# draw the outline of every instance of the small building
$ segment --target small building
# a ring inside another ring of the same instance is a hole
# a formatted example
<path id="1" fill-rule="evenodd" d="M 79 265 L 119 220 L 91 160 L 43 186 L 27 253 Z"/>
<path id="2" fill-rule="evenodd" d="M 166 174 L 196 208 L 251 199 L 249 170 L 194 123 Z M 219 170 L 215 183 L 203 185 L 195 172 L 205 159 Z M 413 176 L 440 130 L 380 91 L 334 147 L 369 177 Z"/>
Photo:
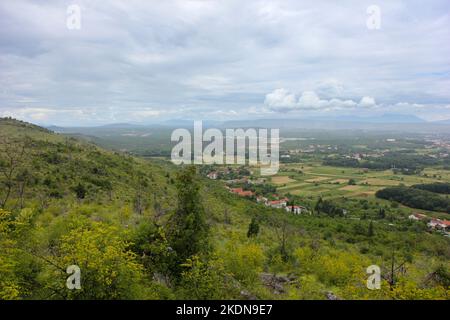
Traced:
<path id="1" fill-rule="evenodd" d="M 449 230 L 450 225 L 450 221 L 446 220 L 437 219 L 433 219 L 426 225 L 432 229 L 445 230 L 443 231 Z"/>
<path id="2" fill-rule="evenodd" d="M 250 191 L 242 191 L 238 193 L 239 196 L 248 197 L 250 197 L 254 195 L 254 192 Z"/>
<path id="3" fill-rule="evenodd" d="M 408 215 L 408 219 L 416 221 L 420 221 L 424 220 L 428 218 L 429 217 L 425 215 L 420 213 L 414 213 L 409 216 Z"/>
<path id="4" fill-rule="evenodd" d="M 241 188 L 231 188 L 229 189 L 231 193 L 239 194 L 239 193 L 243 192 L 243 189 Z"/>
<path id="5" fill-rule="evenodd" d="M 298 214 L 306 213 L 308 211 L 307 208 L 306 208 L 302 206 L 286 206 L 285 209 L 286 211 L 291 213 Z"/>
<path id="6" fill-rule="evenodd" d="M 268 201 L 269 200 L 265 197 L 260 196 L 256 198 L 256 202 L 259 203 L 261 203 L 266 204 Z"/>
<path id="7" fill-rule="evenodd" d="M 244 188 L 229 188 L 230 192 L 238 195 L 244 197 L 250 197 L 254 195 L 255 195 L 255 193 L 251 191 L 246 191 L 242 189 Z"/>
<path id="8" fill-rule="evenodd" d="M 267 205 L 273 208 L 277 208 L 282 209 L 280 208 L 285 208 L 287 204 L 287 201 L 284 199 L 280 200 L 275 200 L 269 201 L 268 200 Z"/>
<path id="9" fill-rule="evenodd" d="M 214 171 L 209 173 L 208 172 L 207 176 L 209 179 L 216 180 L 218 177 L 218 173 Z"/>

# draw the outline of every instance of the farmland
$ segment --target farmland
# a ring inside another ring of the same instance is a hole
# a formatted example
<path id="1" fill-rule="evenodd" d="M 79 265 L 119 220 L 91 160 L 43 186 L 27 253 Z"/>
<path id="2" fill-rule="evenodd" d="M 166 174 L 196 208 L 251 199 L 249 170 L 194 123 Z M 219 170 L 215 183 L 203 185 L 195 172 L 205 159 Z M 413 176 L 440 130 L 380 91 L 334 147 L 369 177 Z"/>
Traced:
<path id="1" fill-rule="evenodd" d="M 367 198 L 374 198 L 374 193 L 384 187 L 393 186 L 404 185 L 408 186 L 423 183 L 430 183 L 450 180 L 450 172 L 439 168 L 426 168 L 421 175 L 409 175 L 395 174 L 390 170 L 377 171 L 375 170 L 364 170 L 340 167 L 324 166 L 318 161 L 313 162 L 286 164 L 282 165 L 277 175 L 271 178 L 273 183 L 278 186 L 277 190 L 282 193 L 288 193 L 306 197 L 319 196 L 326 198 L 348 197 Z M 353 180 L 356 185 L 349 185 L 349 180 Z"/>

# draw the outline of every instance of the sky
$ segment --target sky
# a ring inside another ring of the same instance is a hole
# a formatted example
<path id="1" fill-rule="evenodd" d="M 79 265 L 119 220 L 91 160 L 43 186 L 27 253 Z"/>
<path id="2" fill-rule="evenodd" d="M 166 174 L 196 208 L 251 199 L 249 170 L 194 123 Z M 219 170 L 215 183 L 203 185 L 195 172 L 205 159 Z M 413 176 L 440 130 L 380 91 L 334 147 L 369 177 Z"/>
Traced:
<path id="1" fill-rule="evenodd" d="M 10 116 L 38 124 L 70 126 L 116 123 L 148 123 L 170 119 L 225 120 L 231 119 L 290 118 L 357 116 L 369 117 L 389 113 L 416 115 L 428 121 L 450 119 L 450 1 L 432 0 L 426 2 L 415 0 L 282 1 L 190 0 L 154 0 L 26 1 L 0 1 L 0 116 Z"/>

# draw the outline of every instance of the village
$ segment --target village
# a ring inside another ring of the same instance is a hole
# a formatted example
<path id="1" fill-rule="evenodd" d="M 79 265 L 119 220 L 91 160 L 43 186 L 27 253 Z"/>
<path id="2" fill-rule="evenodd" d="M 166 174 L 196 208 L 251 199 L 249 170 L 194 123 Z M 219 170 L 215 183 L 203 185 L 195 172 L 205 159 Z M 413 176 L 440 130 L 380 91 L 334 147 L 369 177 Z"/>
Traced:
<path id="1" fill-rule="evenodd" d="M 225 188 L 231 193 L 241 197 L 246 198 L 264 206 L 275 209 L 280 209 L 296 215 L 305 214 L 312 214 L 312 211 L 305 205 L 284 195 L 280 196 L 277 192 L 276 187 L 270 184 L 266 178 L 255 178 L 251 169 L 244 167 L 217 167 L 209 166 L 203 169 L 203 175 L 212 180 L 221 180 L 225 182 Z M 419 212 L 415 212 L 408 216 L 408 219 L 417 222 L 425 222 L 430 232 L 436 231 L 450 238 L 450 221 L 443 219 L 434 218 Z M 348 210 L 344 210 L 345 216 Z"/>
<path id="2" fill-rule="evenodd" d="M 446 235 L 446 236 L 450 236 L 450 221 L 444 219 L 444 220 L 436 218 L 433 218 L 421 213 L 413 213 L 408 217 L 410 220 L 427 222 L 427 227 L 428 225 L 429 230 L 433 230 L 440 231 Z"/>
<path id="3" fill-rule="evenodd" d="M 289 213 L 298 214 L 311 214 L 310 210 L 305 206 L 299 203 L 295 203 L 290 199 L 284 196 L 282 197 L 276 193 L 276 188 L 267 184 L 267 179 L 263 178 L 251 179 L 252 172 L 244 167 L 235 168 L 227 167 L 221 170 L 215 169 L 206 173 L 206 177 L 212 180 L 220 179 L 226 182 L 226 188 L 230 193 L 256 201 L 258 203 L 271 208 L 278 209 L 282 209 Z"/>

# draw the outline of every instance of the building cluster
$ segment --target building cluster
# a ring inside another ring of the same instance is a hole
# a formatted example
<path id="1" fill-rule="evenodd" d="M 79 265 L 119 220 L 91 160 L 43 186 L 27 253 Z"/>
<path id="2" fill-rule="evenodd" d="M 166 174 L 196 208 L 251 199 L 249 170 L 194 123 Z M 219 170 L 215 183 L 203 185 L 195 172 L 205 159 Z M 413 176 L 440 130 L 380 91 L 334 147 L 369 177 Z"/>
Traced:
<path id="1" fill-rule="evenodd" d="M 309 212 L 307 208 L 303 206 L 293 205 L 288 205 L 289 199 L 285 197 L 280 199 L 270 200 L 268 198 L 261 196 L 256 197 L 256 202 L 264 205 L 271 208 L 278 209 L 283 209 L 287 212 L 297 214 L 301 214 Z M 243 190 L 243 188 L 231 188 L 227 187 L 230 193 L 232 193 L 242 197 L 252 197 L 257 195 L 254 193 L 256 192 Z"/>
<path id="2" fill-rule="evenodd" d="M 431 229 L 436 230 L 440 230 L 448 232 L 450 229 L 450 221 L 445 219 L 443 220 L 435 218 L 431 218 L 428 216 L 424 214 L 418 213 L 414 213 L 407 217 L 411 220 L 418 221 L 427 221 L 427 226 Z"/>

